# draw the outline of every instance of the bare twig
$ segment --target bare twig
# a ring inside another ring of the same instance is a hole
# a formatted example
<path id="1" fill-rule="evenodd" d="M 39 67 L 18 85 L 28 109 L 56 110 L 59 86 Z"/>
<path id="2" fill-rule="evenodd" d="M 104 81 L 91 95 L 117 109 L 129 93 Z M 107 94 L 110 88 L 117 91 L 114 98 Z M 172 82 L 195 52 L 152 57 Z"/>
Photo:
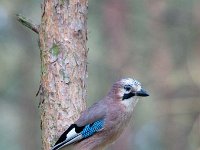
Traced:
<path id="1" fill-rule="evenodd" d="M 15 15 L 17 16 L 17 20 L 25 26 L 33 31 L 38 34 L 39 32 L 39 25 L 37 25 L 33 23 L 32 22 L 30 19 L 28 19 L 20 14 Z"/>
<path id="2" fill-rule="evenodd" d="M 36 94 L 36 98 L 38 96 L 40 92 L 42 87 L 41 83 L 40 82 L 39 88 Z"/>

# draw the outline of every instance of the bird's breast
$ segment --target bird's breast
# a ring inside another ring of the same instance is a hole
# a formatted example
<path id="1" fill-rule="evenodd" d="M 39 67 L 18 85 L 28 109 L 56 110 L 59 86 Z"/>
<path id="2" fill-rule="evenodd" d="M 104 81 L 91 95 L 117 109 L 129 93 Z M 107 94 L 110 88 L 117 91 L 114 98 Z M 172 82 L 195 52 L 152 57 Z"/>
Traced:
<path id="1" fill-rule="evenodd" d="M 109 110 L 109 112 L 106 117 L 105 122 L 104 131 L 105 133 L 103 134 L 108 135 L 110 136 L 107 136 L 107 141 L 111 143 L 120 136 L 120 135 L 129 122 L 132 115 L 132 113 L 128 111 L 124 111 L 124 107 L 122 104 L 120 107 L 116 106 L 115 109 L 111 110 Z"/>

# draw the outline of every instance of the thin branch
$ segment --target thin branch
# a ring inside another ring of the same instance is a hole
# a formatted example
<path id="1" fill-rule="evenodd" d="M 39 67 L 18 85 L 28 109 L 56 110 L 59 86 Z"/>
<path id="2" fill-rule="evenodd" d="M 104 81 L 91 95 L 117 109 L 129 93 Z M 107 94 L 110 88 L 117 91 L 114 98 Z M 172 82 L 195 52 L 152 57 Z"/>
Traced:
<path id="1" fill-rule="evenodd" d="M 32 22 L 30 19 L 28 19 L 20 14 L 15 15 L 17 16 L 17 20 L 25 26 L 33 31 L 38 34 L 39 32 L 39 25 L 37 25 L 33 23 Z"/>

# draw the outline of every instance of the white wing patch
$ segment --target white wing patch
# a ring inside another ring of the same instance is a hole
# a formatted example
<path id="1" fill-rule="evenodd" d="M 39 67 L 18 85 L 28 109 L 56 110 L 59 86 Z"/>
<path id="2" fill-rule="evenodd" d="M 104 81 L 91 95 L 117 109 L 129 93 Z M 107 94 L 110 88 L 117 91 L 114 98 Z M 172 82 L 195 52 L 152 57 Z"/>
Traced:
<path id="1" fill-rule="evenodd" d="M 66 139 L 62 142 L 56 145 L 51 149 L 54 150 L 58 150 L 64 147 L 65 146 L 80 140 L 84 137 L 80 134 L 82 133 L 76 133 L 75 128 L 74 128 L 66 135 Z"/>
<path id="2" fill-rule="evenodd" d="M 77 134 L 74 127 L 66 136 L 67 139 L 71 139 L 77 136 Z"/>

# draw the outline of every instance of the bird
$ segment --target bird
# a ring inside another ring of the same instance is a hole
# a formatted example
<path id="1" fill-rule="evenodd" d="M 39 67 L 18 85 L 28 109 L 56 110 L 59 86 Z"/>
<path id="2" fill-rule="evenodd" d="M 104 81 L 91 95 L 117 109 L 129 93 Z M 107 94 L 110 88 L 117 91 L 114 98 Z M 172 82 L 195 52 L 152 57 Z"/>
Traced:
<path id="1" fill-rule="evenodd" d="M 51 150 L 58 150 L 64 147 L 69 147 L 72 145 L 74 150 L 100 150 L 104 148 L 108 145 L 112 143 L 119 137 L 126 127 L 130 120 L 133 114 L 133 111 L 140 97 L 145 97 L 150 96 L 142 87 L 140 82 L 133 78 L 124 78 L 115 82 L 108 93 L 104 98 L 100 100 L 95 103 L 81 114 L 78 120 L 73 123 L 75 124 L 70 125 L 68 129 L 61 135 Z"/>

